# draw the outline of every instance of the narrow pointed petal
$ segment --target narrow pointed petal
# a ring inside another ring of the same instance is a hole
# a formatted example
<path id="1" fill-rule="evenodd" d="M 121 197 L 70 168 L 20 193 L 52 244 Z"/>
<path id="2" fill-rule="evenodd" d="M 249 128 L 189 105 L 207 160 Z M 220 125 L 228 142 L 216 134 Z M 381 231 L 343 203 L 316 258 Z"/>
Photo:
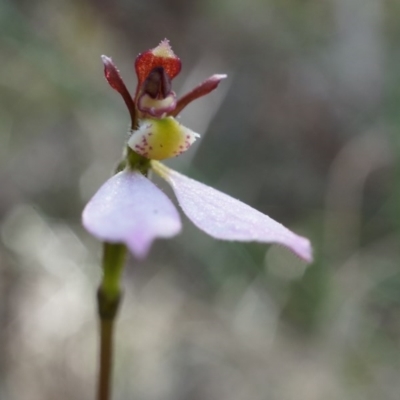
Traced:
<path id="1" fill-rule="evenodd" d="M 103 185 L 85 207 L 82 216 L 83 225 L 89 232 L 100 240 L 115 243 L 125 243 L 134 255 L 138 258 L 144 258 L 147 254 L 154 239 L 158 237 L 163 238 L 169 238 L 179 233 L 181 229 L 180 217 L 175 207 L 166 195 L 149 180 L 140 173 L 126 170 L 113 176 Z"/>
<path id="2" fill-rule="evenodd" d="M 172 170 L 157 162 L 152 162 L 153 169 L 163 178 L 167 180 L 171 185 L 183 210 L 189 219 L 199 228 L 211 236 L 218 239 L 238 241 L 253 241 L 280 244 L 288 248 L 307 262 L 312 262 L 312 250 L 309 240 L 294 233 L 279 223 L 251 207 L 223 193 Z"/>
<path id="3" fill-rule="evenodd" d="M 227 74 L 217 74 L 213 75 L 197 86 L 188 93 L 182 97 L 178 100 L 175 108 L 168 114 L 172 116 L 177 116 L 188 104 L 197 99 L 206 95 L 212 91 L 217 88 L 221 80 L 227 78 Z"/>
<path id="4" fill-rule="evenodd" d="M 113 62 L 111 58 L 103 55 L 101 57 L 104 67 L 104 71 L 105 77 L 110 86 L 119 93 L 122 97 L 126 105 L 131 116 L 132 123 L 132 127 L 136 118 L 135 113 L 135 105 L 133 100 L 116 66 Z"/>

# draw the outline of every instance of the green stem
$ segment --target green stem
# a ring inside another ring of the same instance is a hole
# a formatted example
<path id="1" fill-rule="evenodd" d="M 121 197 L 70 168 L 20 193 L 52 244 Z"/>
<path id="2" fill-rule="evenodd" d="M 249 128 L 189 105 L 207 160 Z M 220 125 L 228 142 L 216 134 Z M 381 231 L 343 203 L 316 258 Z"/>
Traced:
<path id="1" fill-rule="evenodd" d="M 131 149 L 132 148 L 127 147 L 126 152 L 126 160 L 129 167 L 133 170 L 139 170 L 146 177 L 150 168 L 150 160 L 140 155 Z"/>
<path id="2" fill-rule="evenodd" d="M 113 342 L 114 322 L 118 311 L 121 298 L 121 276 L 124 265 L 126 253 L 126 247 L 121 244 L 104 243 L 103 252 L 103 277 L 97 294 L 100 335 L 100 348 L 99 369 L 98 392 L 98 400 L 109 400 L 111 392 L 112 365 L 113 357 Z"/>

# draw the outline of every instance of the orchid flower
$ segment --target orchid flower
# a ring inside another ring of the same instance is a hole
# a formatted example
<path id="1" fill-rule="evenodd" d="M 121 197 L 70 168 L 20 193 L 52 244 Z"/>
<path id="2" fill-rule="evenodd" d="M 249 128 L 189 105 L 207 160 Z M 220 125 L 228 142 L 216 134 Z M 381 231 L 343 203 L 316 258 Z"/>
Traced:
<path id="1" fill-rule="evenodd" d="M 125 244 L 136 258 L 143 259 L 148 253 L 151 245 L 156 238 L 169 238 L 178 234 L 182 227 L 179 213 L 170 199 L 149 178 L 151 170 L 170 184 L 184 213 L 197 227 L 216 239 L 247 242 L 253 241 L 283 245 L 307 262 L 312 262 L 312 252 L 309 240 L 294 233 L 273 219 L 242 202 L 167 167 L 158 161 L 181 155 L 195 142 L 199 135 L 177 121 L 175 117 L 192 101 L 213 91 L 226 76 L 221 74 L 213 75 L 184 96 L 178 99 L 170 84 L 181 70 L 181 61 L 173 52 L 167 40 L 163 40 L 158 46 L 139 55 L 135 62 L 138 84 L 134 97 L 131 96 L 111 58 L 102 56 L 106 78 L 111 87 L 120 93 L 129 111 L 131 118 L 131 127 L 123 159 L 116 174 L 107 180 L 85 207 L 82 218 L 84 227 L 94 236 L 104 242 Z"/>

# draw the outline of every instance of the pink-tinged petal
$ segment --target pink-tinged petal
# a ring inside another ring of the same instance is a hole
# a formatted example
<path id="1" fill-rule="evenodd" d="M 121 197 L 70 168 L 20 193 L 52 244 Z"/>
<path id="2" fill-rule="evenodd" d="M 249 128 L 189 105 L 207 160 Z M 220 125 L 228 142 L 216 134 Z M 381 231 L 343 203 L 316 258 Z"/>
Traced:
<path id="1" fill-rule="evenodd" d="M 100 240 L 115 243 L 125 243 L 134 255 L 140 259 L 146 256 L 154 239 L 158 237 L 169 238 L 179 233 L 181 229 L 181 223 L 179 214 L 170 199 L 148 179 L 138 172 L 124 170 L 113 176 L 103 185 L 85 207 L 82 216 L 83 225 L 89 232 Z"/>
<path id="2" fill-rule="evenodd" d="M 223 193 L 172 170 L 157 162 L 152 161 L 152 166 L 156 172 L 170 183 L 184 212 L 196 226 L 210 235 L 218 239 L 240 241 L 253 241 L 280 244 L 288 248 L 307 262 L 312 262 L 312 250 L 309 240 L 294 233 L 279 223 L 251 207 Z"/>

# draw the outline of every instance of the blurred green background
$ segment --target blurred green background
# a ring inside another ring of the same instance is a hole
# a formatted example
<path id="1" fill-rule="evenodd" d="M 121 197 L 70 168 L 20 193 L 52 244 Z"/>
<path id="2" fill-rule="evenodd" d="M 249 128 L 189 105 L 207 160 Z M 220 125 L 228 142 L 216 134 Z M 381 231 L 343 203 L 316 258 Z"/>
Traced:
<path id="1" fill-rule="evenodd" d="M 174 80 L 174 90 L 181 94 L 213 73 L 228 73 L 228 77 L 213 94 L 190 105 L 181 115 L 182 122 L 203 136 L 188 152 L 168 165 L 246 202 L 313 240 L 316 262 L 308 268 L 285 249 L 274 246 L 217 242 L 185 221 L 184 234 L 172 240 L 156 242 L 147 261 L 140 263 L 130 260 L 125 276 L 125 297 L 118 324 L 115 371 L 115 400 L 274 400 L 399 399 L 400 382 L 400 2 L 393 0 L 262 0 L 126 1 L 0 0 L 0 240 L 0 400 L 94 399 L 97 352 L 95 292 L 99 279 L 100 244 L 80 227 L 80 211 L 119 160 L 130 118 L 121 99 L 104 81 L 100 54 L 112 56 L 132 93 L 136 83 L 133 65 L 136 55 L 167 37 L 184 64 L 181 74 Z"/>

